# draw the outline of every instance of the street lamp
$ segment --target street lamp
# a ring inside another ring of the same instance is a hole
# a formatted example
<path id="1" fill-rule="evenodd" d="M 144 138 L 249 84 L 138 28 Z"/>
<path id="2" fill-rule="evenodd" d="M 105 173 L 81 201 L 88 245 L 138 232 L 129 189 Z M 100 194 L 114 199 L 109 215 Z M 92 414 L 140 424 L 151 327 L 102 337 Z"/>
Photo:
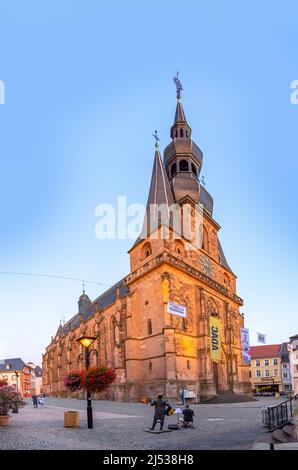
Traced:
<path id="1" fill-rule="evenodd" d="M 274 377 L 272 376 L 273 390 L 274 396 L 275 394 L 275 384 Z"/>
<path id="2" fill-rule="evenodd" d="M 96 337 L 93 337 L 83 336 L 77 339 L 77 340 L 85 349 L 85 363 L 86 371 L 87 373 L 90 363 L 90 354 L 89 347 L 96 339 Z M 93 428 L 93 417 L 91 401 L 91 393 L 88 389 L 87 392 L 87 419 L 88 427 L 89 429 Z M 79 355 L 79 359 L 80 361 L 80 357 Z"/>

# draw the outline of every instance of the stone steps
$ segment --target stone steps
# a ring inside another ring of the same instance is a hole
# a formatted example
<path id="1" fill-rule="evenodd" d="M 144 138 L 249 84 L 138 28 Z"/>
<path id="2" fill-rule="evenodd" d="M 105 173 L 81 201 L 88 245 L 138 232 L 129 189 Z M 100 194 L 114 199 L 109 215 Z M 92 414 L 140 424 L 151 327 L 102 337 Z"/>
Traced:
<path id="1" fill-rule="evenodd" d="M 292 424 L 287 424 L 281 428 L 274 430 L 273 432 L 264 434 L 264 435 L 257 439 L 257 442 L 259 442 L 271 444 L 284 444 L 289 443 L 298 442 L 296 436 L 295 430 L 295 426 Z"/>
<path id="2" fill-rule="evenodd" d="M 224 390 L 222 391 L 218 391 L 217 395 L 209 400 L 201 403 L 206 404 L 215 404 L 236 403 L 251 402 L 256 401 L 256 399 L 248 395 L 240 395 L 235 393 L 228 390 Z"/>

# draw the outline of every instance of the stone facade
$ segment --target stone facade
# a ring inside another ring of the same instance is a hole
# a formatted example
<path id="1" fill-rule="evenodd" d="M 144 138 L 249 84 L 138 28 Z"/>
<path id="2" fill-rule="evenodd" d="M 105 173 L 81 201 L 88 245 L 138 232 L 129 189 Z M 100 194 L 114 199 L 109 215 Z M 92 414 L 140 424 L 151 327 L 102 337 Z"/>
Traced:
<path id="1" fill-rule="evenodd" d="M 219 226 L 212 216 L 213 200 L 199 181 L 202 158 L 201 150 L 190 140 L 191 130 L 186 121 L 182 106 L 178 98 L 175 121 L 171 129 L 172 142 L 166 149 L 163 164 L 157 147 L 148 201 L 148 205 L 175 201 L 183 211 L 186 203 L 192 208 L 199 202 L 203 205 L 203 245 L 195 249 L 187 250 L 187 240 L 182 236 L 178 240 L 170 226 L 168 239 L 162 237 L 163 224 L 158 225 L 154 238 L 148 231 L 143 238 L 139 238 L 129 252 L 130 260 L 130 273 L 121 281 L 92 302 L 84 292 L 79 301 L 79 312 L 65 325 L 59 327 L 43 357 L 43 388 L 46 394 L 65 395 L 64 378 L 68 372 L 84 367 L 84 363 L 77 362 L 83 347 L 75 340 L 83 335 L 96 336 L 93 346 L 97 353 L 90 351 L 91 364 L 103 363 L 115 367 L 118 379 L 105 396 L 117 400 L 137 400 L 154 396 L 161 391 L 170 399 L 180 399 L 183 386 L 200 400 L 210 399 L 221 390 L 231 390 L 237 393 L 247 393 L 251 390 L 248 366 L 242 365 L 240 328 L 244 326 L 244 320 L 239 310 L 243 302 L 236 292 L 236 277 L 228 265 L 218 239 Z M 210 316 L 215 316 L 220 320 L 222 353 L 220 362 L 212 362 L 210 354 L 210 335 L 209 330 Z M 186 318 L 168 313 L 168 300 L 186 307 Z"/>

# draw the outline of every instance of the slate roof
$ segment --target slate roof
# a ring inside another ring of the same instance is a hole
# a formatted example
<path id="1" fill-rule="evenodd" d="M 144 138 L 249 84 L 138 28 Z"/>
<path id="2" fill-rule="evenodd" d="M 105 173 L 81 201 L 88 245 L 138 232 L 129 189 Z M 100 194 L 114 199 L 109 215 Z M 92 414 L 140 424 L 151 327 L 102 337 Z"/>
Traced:
<path id="1" fill-rule="evenodd" d="M 218 248 L 220 256 L 220 264 L 228 270 L 233 274 L 233 272 L 228 264 L 228 263 L 225 256 L 224 252 L 221 245 L 220 241 L 218 239 Z"/>
<path id="2" fill-rule="evenodd" d="M 203 206 L 210 214 L 212 217 L 213 211 L 213 199 L 209 192 L 201 185 L 200 186 L 200 192 L 199 199 L 199 203 L 203 205 Z"/>
<path id="3" fill-rule="evenodd" d="M 40 366 L 36 366 L 35 370 L 34 368 L 35 376 L 37 377 L 41 377 L 42 375 L 42 370 Z"/>
<path id="4" fill-rule="evenodd" d="M 8 372 L 10 370 L 22 371 L 26 365 L 24 361 L 20 358 L 12 358 L 8 359 L 4 359 L 3 361 L 0 361 L 0 371 L 6 371 Z M 10 366 L 10 368 L 8 370 L 6 367 L 8 363 Z"/>
<path id="5" fill-rule="evenodd" d="M 252 359 L 269 358 L 278 357 L 281 346 L 281 344 L 274 344 L 272 345 L 251 346 L 250 350 L 251 356 Z"/>
<path id="6" fill-rule="evenodd" d="M 116 292 L 119 287 L 119 294 L 121 298 L 125 297 L 129 293 L 129 289 L 124 283 L 123 279 L 117 283 L 102 294 L 91 303 L 82 314 L 83 318 L 85 321 L 92 317 L 97 311 L 102 311 L 107 307 L 115 302 L 116 298 Z M 64 326 L 60 325 L 57 334 L 60 334 L 68 332 L 76 328 L 80 325 L 80 314 L 78 313 L 72 317 Z"/>
<path id="7" fill-rule="evenodd" d="M 160 213 L 154 210 L 154 206 L 159 206 L 164 205 L 164 207 L 169 207 L 175 204 L 169 181 L 164 167 L 158 147 L 157 146 L 155 154 L 150 187 L 142 230 L 136 243 L 141 239 L 145 238 L 157 229 L 160 224 L 165 224 L 170 226 L 169 219 L 170 212 L 167 211 Z"/>

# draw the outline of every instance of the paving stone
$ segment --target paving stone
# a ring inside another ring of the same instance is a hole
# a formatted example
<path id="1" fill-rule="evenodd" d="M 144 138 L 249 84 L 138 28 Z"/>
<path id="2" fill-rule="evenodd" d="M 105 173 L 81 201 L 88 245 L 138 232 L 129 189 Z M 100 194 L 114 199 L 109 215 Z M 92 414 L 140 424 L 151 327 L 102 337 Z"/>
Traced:
<path id="1" fill-rule="evenodd" d="M 211 449 L 251 449 L 255 440 L 265 431 L 261 421 L 261 407 L 273 404 L 271 399 L 261 399 L 255 402 L 213 405 L 207 406 L 200 404 L 191 406 L 195 413 L 195 429 L 188 428 L 177 431 L 160 433 L 155 435 L 141 430 L 151 428 L 154 410 L 150 405 L 135 403 L 127 403 L 108 401 L 93 401 L 94 423 L 94 429 L 88 429 L 86 419 L 86 400 L 47 398 L 43 409 L 34 409 L 30 401 L 19 413 L 11 415 L 9 427 L 0 427 L 0 449 L 79 449 L 110 450 L 117 449 L 121 450 L 138 449 L 190 450 Z M 64 411 L 77 410 L 80 414 L 80 428 L 64 428 Z M 165 426 L 177 423 L 177 416 L 166 417 Z"/>

